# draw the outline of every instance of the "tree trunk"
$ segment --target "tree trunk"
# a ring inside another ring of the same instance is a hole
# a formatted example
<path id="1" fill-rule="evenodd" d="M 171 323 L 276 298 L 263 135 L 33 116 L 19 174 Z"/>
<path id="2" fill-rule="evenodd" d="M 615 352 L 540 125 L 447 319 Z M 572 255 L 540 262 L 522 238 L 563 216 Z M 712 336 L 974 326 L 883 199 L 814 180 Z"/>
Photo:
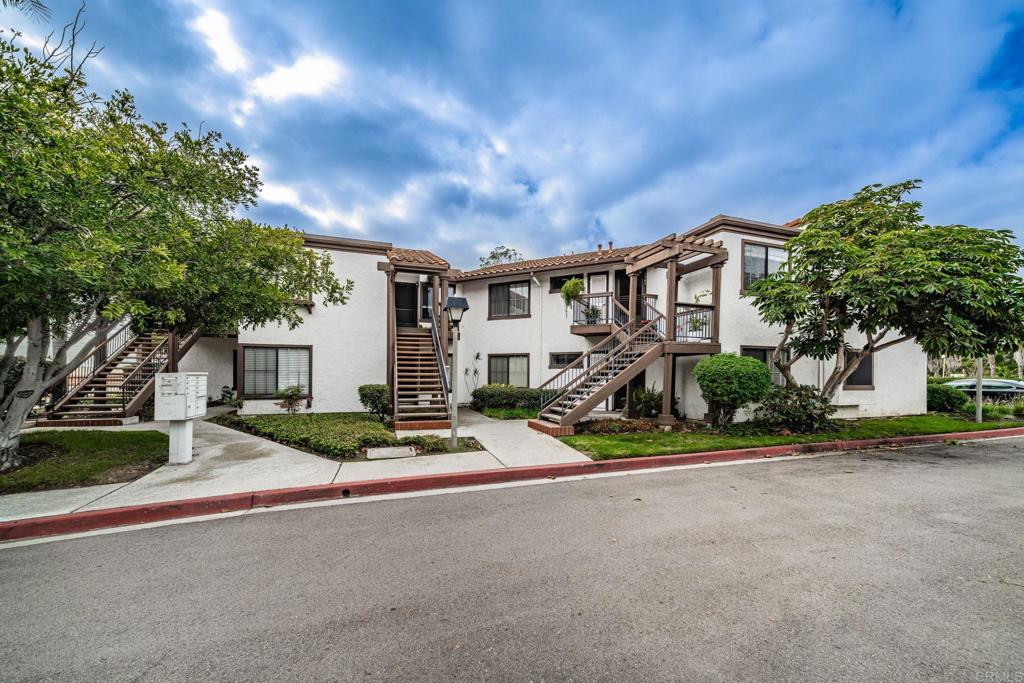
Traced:
<path id="1" fill-rule="evenodd" d="M 17 454 L 20 440 L 20 434 L 16 434 L 12 437 L 9 437 L 4 434 L 0 434 L 0 472 L 6 471 L 18 466 L 20 464 L 20 460 Z"/>
<path id="2" fill-rule="evenodd" d="M 0 472 L 4 472 L 20 465 L 18 454 L 21 426 L 29 415 L 41 396 L 41 392 L 34 391 L 23 397 L 18 395 L 26 392 L 19 384 L 0 425 Z"/>

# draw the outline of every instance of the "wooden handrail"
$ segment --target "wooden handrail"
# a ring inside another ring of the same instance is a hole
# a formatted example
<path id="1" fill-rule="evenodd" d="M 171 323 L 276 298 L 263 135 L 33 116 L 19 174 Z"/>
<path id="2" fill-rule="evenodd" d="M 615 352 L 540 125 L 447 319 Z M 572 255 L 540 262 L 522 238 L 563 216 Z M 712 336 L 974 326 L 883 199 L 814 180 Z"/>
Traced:
<path id="1" fill-rule="evenodd" d="M 664 340 L 663 335 L 657 329 L 657 323 L 664 320 L 664 316 L 660 314 L 648 321 L 609 350 L 603 352 L 605 357 L 596 364 L 588 366 L 579 375 L 569 380 L 563 387 L 556 389 L 551 401 L 544 401 L 542 405 L 547 405 L 554 401 L 558 396 L 563 395 L 575 384 L 582 379 L 591 375 L 609 362 L 624 348 L 646 331 L 653 327 L 657 333 L 660 341 Z M 604 339 L 592 349 L 537 388 L 542 391 L 571 369 L 577 369 L 583 362 L 597 351 L 606 343 L 617 339 L 618 331 Z"/>
<path id="2" fill-rule="evenodd" d="M 677 310 L 681 308 L 687 308 L 691 309 L 695 308 L 710 309 L 714 309 L 716 306 L 709 304 L 691 303 L 677 302 L 676 306 Z"/>

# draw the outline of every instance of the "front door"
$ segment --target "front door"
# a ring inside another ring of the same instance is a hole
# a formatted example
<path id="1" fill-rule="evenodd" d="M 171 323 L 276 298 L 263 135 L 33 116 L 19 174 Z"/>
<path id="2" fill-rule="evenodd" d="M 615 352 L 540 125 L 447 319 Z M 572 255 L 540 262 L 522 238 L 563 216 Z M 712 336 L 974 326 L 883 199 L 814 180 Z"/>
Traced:
<path id="1" fill-rule="evenodd" d="M 617 270 L 615 273 L 615 296 L 624 308 L 629 309 L 629 277 L 625 270 Z M 637 302 L 636 311 L 642 312 L 642 307 L 643 297 L 646 290 L 646 271 L 640 271 L 637 276 Z"/>
<path id="2" fill-rule="evenodd" d="M 416 327 L 418 324 L 418 286 L 414 283 L 409 283 L 395 282 L 395 302 L 396 324 L 399 327 Z"/>

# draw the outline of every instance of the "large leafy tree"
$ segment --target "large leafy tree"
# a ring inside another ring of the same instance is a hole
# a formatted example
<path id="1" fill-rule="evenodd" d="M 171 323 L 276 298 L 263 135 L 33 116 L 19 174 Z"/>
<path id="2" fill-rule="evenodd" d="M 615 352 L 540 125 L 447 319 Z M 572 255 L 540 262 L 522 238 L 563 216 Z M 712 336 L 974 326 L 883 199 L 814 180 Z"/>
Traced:
<path id="1" fill-rule="evenodd" d="M 913 180 L 887 186 L 869 185 L 850 198 L 816 207 L 803 218 L 802 233 L 788 241 L 788 267 L 750 287 L 749 295 L 764 321 L 783 327 L 772 361 L 791 383 L 791 367 L 801 358 L 835 359 L 834 367 L 821 390 L 830 399 L 867 355 L 915 339 L 929 355 L 975 358 L 1002 351 L 1012 351 L 1024 336 L 1024 285 L 1018 273 L 1024 265 L 1024 256 L 1008 230 L 984 230 L 961 225 L 927 225 L 922 218 L 920 202 L 908 200 L 909 193 L 920 186 L 920 181 Z M 865 341 L 852 346 L 846 338 L 849 330 L 860 331 Z"/>
<path id="2" fill-rule="evenodd" d="M 73 50 L 78 27 L 73 25 L 59 44 L 37 55 L 18 47 L 13 38 L 0 34 L 0 239 L 0 387 L 16 365 L 21 377 L 0 398 L 0 471 L 16 465 L 20 425 L 45 393 L 63 380 L 119 322 L 130 318 L 134 326 L 222 332 L 279 321 L 294 327 L 302 321 L 293 302 L 317 294 L 327 303 L 344 304 L 353 284 L 336 278 L 328 258 L 304 248 L 301 233 L 237 218 L 237 211 L 253 206 L 259 189 L 258 169 L 246 164 L 246 155 L 212 131 L 175 130 L 142 119 L 130 94 L 119 91 L 104 102 L 87 90 L 81 59 Z"/>

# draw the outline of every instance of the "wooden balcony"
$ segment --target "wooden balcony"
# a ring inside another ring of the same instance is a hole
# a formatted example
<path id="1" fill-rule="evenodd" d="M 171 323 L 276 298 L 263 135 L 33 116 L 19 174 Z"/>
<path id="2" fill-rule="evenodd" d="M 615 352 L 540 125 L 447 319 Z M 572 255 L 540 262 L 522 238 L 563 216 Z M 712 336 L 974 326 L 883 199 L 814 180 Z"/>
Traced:
<path id="1" fill-rule="evenodd" d="M 605 337 L 628 321 L 628 310 L 610 292 L 585 294 L 571 305 L 571 333 L 587 337 Z"/>
<path id="2" fill-rule="evenodd" d="M 721 347 L 717 338 L 716 308 L 710 305 L 691 303 L 677 303 L 674 318 L 674 335 L 670 333 L 666 351 L 673 353 L 689 354 L 718 353 Z"/>

